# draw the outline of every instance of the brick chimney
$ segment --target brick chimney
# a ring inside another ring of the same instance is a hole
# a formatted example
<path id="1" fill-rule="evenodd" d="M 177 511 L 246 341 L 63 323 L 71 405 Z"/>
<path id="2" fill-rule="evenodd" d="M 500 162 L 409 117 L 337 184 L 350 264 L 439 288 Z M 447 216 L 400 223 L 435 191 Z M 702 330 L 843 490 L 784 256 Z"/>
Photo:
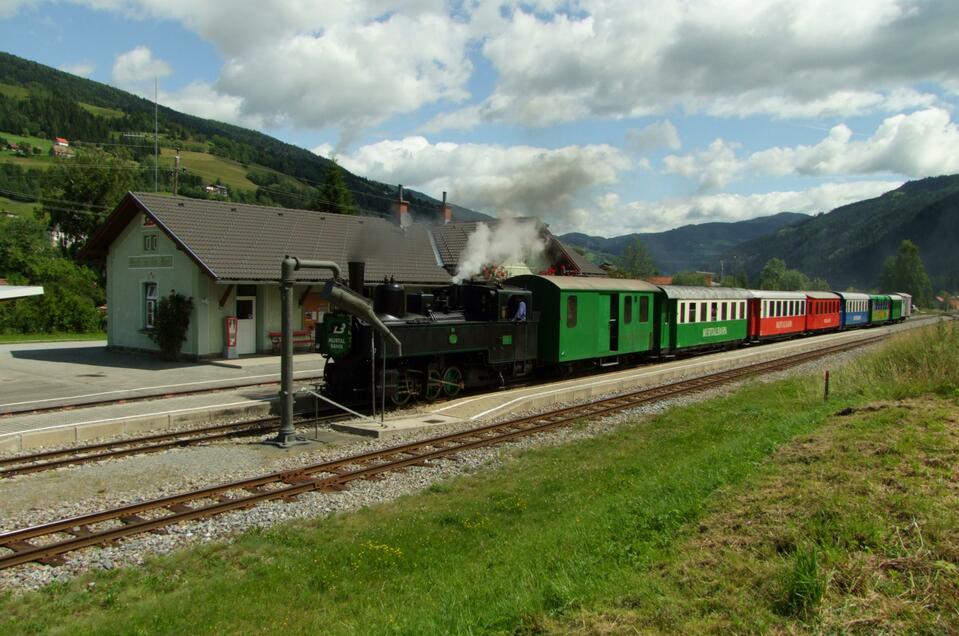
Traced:
<path id="1" fill-rule="evenodd" d="M 396 221 L 401 228 L 409 227 L 413 222 L 412 216 L 410 214 L 408 208 L 408 202 L 404 200 L 403 196 L 404 190 L 401 183 L 398 187 L 398 199 L 392 203 L 391 208 L 393 216 Z"/>
<path id="2" fill-rule="evenodd" d="M 447 192 L 444 190 L 442 203 L 440 207 L 440 215 L 443 224 L 447 224 L 451 222 L 452 218 L 452 211 L 451 207 L 447 202 Z"/>

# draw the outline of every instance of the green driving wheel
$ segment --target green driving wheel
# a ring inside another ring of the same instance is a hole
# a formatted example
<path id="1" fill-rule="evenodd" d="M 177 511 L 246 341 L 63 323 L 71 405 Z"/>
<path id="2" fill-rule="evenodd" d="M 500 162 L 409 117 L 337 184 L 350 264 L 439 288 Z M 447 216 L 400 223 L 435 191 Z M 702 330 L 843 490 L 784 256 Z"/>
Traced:
<path id="1" fill-rule="evenodd" d="M 459 368 L 455 366 L 451 366 L 446 369 L 442 377 L 443 383 L 443 391 L 447 397 L 454 397 L 460 393 L 464 386 L 463 379 L 463 375 Z"/>

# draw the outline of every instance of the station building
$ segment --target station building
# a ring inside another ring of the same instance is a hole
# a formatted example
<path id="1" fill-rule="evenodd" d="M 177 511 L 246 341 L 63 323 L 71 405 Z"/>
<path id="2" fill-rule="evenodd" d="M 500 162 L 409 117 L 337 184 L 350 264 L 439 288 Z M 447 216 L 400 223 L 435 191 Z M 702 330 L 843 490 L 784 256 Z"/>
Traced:
<path id="1" fill-rule="evenodd" d="M 412 222 L 405 200 L 394 201 L 394 218 L 348 215 L 131 192 L 127 194 L 86 245 L 80 257 L 105 263 L 109 349 L 153 351 L 159 349 L 149 336 L 158 299 L 175 291 L 193 299 L 193 311 L 182 354 L 191 359 L 222 358 L 225 354 L 225 326 L 228 316 L 237 318 L 236 352 L 241 355 L 277 352 L 281 312 L 279 286 L 281 260 L 287 255 L 305 259 L 336 261 L 346 278 L 349 260 L 365 262 L 364 284 L 368 290 L 389 277 L 413 289 L 449 285 L 476 222 L 451 222 L 449 206 L 440 206 L 435 223 Z M 294 329 L 309 335 L 328 307 L 319 292 L 330 273 L 318 269 L 297 272 Z M 602 276 L 604 272 L 555 238 L 544 224 L 534 221 L 546 245 L 545 256 L 548 270 L 573 275 Z M 526 264 L 512 263 L 509 274 L 521 272 Z"/>

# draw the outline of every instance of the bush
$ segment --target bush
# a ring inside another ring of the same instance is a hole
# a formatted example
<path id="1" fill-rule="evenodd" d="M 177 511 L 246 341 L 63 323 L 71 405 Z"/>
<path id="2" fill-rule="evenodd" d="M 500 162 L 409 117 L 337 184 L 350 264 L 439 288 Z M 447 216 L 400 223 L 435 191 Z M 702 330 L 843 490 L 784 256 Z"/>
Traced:
<path id="1" fill-rule="evenodd" d="M 149 334 L 151 339 L 160 346 L 161 351 L 165 358 L 172 360 L 178 359 L 189 325 L 193 307 L 192 298 L 188 298 L 172 290 L 169 296 L 160 299 L 154 316 L 154 328 Z"/>

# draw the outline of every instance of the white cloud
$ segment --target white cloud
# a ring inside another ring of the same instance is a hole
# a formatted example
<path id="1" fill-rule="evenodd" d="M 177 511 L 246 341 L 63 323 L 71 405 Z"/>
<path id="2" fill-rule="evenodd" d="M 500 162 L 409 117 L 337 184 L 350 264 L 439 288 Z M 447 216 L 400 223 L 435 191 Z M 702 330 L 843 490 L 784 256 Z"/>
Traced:
<path id="1" fill-rule="evenodd" d="M 199 117 L 211 119 L 252 128 L 261 128 L 265 123 L 262 117 L 244 112 L 242 99 L 236 96 L 220 92 L 210 85 L 203 82 L 194 82 L 176 91 L 160 91 L 158 100 L 164 105 L 179 111 L 189 113 Z M 146 97 L 152 99 L 152 86 L 150 90 L 140 91 Z"/>
<path id="2" fill-rule="evenodd" d="M 800 191 L 777 191 L 746 195 L 725 193 L 663 200 L 654 202 L 638 201 L 623 203 L 618 195 L 609 193 L 597 198 L 590 207 L 578 207 L 567 219 L 552 228 L 557 233 L 578 231 L 606 236 L 614 236 L 637 232 L 657 232 L 684 225 L 719 221 L 726 222 L 740 221 L 786 211 L 805 213 L 827 212 L 843 205 L 878 196 L 902 185 L 902 181 L 859 181 L 828 183 Z"/>
<path id="3" fill-rule="evenodd" d="M 640 154 L 648 153 L 665 147 L 674 150 L 678 149 L 682 146 L 679 134 L 675 126 L 668 119 L 652 123 L 641 129 L 629 129 L 626 134 L 626 146 L 631 150 Z"/>
<path id="4" fill-rule="evenodd" d="M 160 59 L 154 58 L 150 49 L 144 46 L 139 46 L 117 56 L 112 69 L 112 78 L 114 83 L 121 86 L 134 86 L 170 75 L 172 70 L 166 62 Z"/>
<path id="5" fill-rule="evenodd" d="M 834 126 L 823 140 L 814 145 L 800 145 L 792 147 L 774 147 L 753 153 L 744 159 L 736 155 L 737 146 L 718 138 L 707 149 L 681 156 L 671 155 L 663 159 L 666 172 L 698 180 L 702 191 L 720 189 L 744 174 L 787 176 L 831 176 L 857 174 L 893 173 L 915 178 L 959 172 L 959 126 L 952 122 L 948 111 L 938 108 L 931 108 L 907 114 L 900 114 L 886 118 L 871 136 L 863 140 L 855 140 L 851 129 L 844 124 Z"/>
<path id="6" fill-rule="evenodd" d="M 88 77 L 93 74 L 96 68 L 94 64 L 88 61 L 84 61 L 71 64 L 67 64 L 59 66 L 59 70 L 81 77 Z"/>
<path id="7" fill-rule="evenodd" d="M 489 31 L 482 50 L 499 74 L 493 94 L 462 117 L 447 112 L 430 124 L 434 131 L 444 126 L 466 128 L 480 121 L 511 121 L 533 126 L 572 121 L 585 117 L 621 118 L 668 112 L 674 108 L 719 116 L 767 115 L 778 118 L 840 116 L 932 106 L 937 100 L 933 93 L 914 90 L 920 84 L 955 87 L 959 81 L 959 68 L 950 62 L 959 56 L 959 38 L 954 38 L 954 27 L 959 21 L 959 4 L 951 1 L 879 0 L 869 3 L 837 0 L 798 2 L 791 0 L 664 0 L 654 3 L 638 3 L 633 0 L 580 0 L 567 13 L 551 14 L 555 3 L 516 3 L 505 18 L 484 17 Z"/>
<path id="8" fill-rule="evenodd" d="M 727 117 L 768 116 L 781 118 L 848 117 L 870 112 L 894 112 L 937 105 L 936 91 L 959 91 L 959 39 L 953 35 L 959 19 L 959 4 L 951 0 L 697 0 L 663 0 L 653 3 L 630 0 L 518 0 L 450 2 L 443 0 L 358 0 L 351 2 L 276 0 L 267 9 L 257 0 L 68 0 L 99 10 L 110 10 L 135 19 L 176 21 L 214 45 L 224 58 L 223 74 L 213 86 L 218 94 L 240 99 L 241 116 L 315 129 L 340 129 L 348 139 L 361 130 L 438 103 L 434 118 L 422 131 L 473 127 L 483 122 L 504 121 L 539 127 L 586 118 L 620 119 L 681 111 Z M 468 103 L 473 55 L 485 56 L 495 73 L 491 95 L 478 95 L 480 103 Z M 116 72 L 118 83 L 165 70 L 131 60 Z M 13 15 L 22 6 L 41 4 L 43 0 L 0 0 L 0 15 Z"/>
<path id="9" fill-rule="evenodd" d="M 844 125 L 835 126 L 824 140 L 813 146 L 777 147 L 755 153 L 748 160 L 750 167 L 756 171 L 779 175 L 794 174 L 815 176 L 845 174 L 894 173 L 914 177 L 922 177 L 959 172 L 959 127 L 951 121 L 949 112 L 937 107 L 908 114 L 901 114 L 885 119 L 872 136 L 862 141 L 854 140 L 851 130 Z"/>
<path id="10" fill-rule="evenodd" d="M 487 144 L 430 143 L 425 137 L 408 137 L 401 140 L 385 141 L 361 147 L 351 154 L 338 157 L 344 168 L 387 183 L 400 183 L 432 193 L 448 191 L 453 202 L 497 216 L 534 215 L 547 222 L 565 217 L 581 197 L 595 187 L 616 183 L 619 173 L 631 167 L 628 158 L 615 148 L 607 145 L 573 146 L 556 149 L 547 149 L 528 146 L 503 146 Z"/>
<path id="11" fill-rule="evenodd" d="M 330 158 L 334 157 L 336 153 L 335 148 L 332 144 L 327 143 L 323 143 L 318 145 L 311 149 L 311 152 L 322 157 L 326 158 Z"/>
<path id="12" fill-rule="evenodd" d="M 707 149 L 683 156 L 670 155 L 664 158 L 663 163 L 667 172 L 698 180 L 702 191 L 712 190 L 724 188 L 730 182 L 743 170 L 744 164 L 736 155 L 737 144 L 730 144 L 721 139 L 715 139 Z"/>

